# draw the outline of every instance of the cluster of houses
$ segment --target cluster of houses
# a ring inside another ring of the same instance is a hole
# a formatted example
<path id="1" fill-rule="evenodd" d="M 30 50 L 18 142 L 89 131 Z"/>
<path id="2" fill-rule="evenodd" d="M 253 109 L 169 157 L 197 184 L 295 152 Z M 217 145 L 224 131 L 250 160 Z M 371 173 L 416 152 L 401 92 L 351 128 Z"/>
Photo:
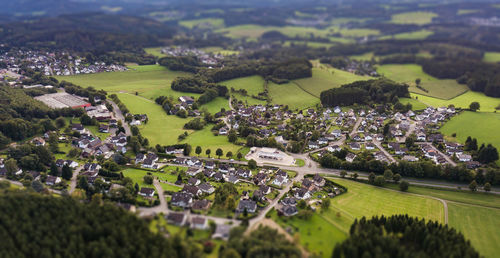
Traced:
<path id="1" fill-rule="evenodd" d="M 113 136 L 109 138 L 104 142 L 98 138 L 94 136 L 81 124 L 71 124 L 71 130 L 79 132 L 80 137 L 72 140 L 72 145 L 82 150 L 81 156 L 84 158 L 87 158 L 94 155 L 95 156 L 103 155 L 106 158 L 110 158 L 115 152 L 126 153 L 127 151 L 127 137 L 122 131 L 117 135 Z M 109 130 L 101 127 L 98 129 L 102 132 Z"/>
<path id="2" fill-rule="evenodd" d="M 224 59 L 224 56 L 220 54 L 214 54 L 216 55 L 209 54 L 199 49 L 180 46 L 175 46 L 177 47 L 165 47 L 161 49 L 161 53 L 171 56 L 179 57 L 180 56 L 196 56 L 201 63 L 208 65 L 216 65 L 218 64 L 220 60 Z"/>
<path id="3" fill-rule="evenodd" d="M 128 70 L 125 66 L 114 64 L 107 64 L 103 62 L 88 63 L 84 59 L 74 56 L 67 52 L 52 52 L 28 50 L 11 50 L 11 51 L 0 53 L 0 62 L 6 63 L 8 70 L 17 73 L 21 73 L 20 68 L 22 64 L 27 64 L 27 67 L 35 71 L 40 72 L 47 76 L 58 75 L 65 75 L 86 74 L 103 72 L 122 71 Z"/>

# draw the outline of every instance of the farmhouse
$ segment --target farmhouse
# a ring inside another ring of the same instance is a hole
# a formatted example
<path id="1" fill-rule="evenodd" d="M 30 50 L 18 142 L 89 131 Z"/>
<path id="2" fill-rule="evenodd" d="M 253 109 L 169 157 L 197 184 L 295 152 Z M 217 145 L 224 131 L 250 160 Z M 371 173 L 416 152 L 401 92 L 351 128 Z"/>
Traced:
<path id="1" fill-rule="evenodd" d="M 186 96 L 181 96 L 180 98 L 179 96 L 179 100 L 182 104 L 183 103 L 190 105 L 194 103 L 194 99 L 190 97 Z"/>

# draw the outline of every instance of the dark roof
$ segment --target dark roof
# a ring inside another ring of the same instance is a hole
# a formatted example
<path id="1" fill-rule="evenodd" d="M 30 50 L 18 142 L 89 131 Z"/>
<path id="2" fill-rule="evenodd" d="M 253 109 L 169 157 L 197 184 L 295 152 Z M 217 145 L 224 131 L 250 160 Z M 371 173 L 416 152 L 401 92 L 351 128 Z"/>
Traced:
<path id="1" fill-rule="evenodd" d="M 183 213 L 178 213 L 172 212 L 167 215 L 167 221 L 168 221 L 175 224 L 182 224 L 184 222 L 185 214 Z"/>
<path id="2" fill-rule="evenodd" d="M 153 195 L 153 194 L 155 190 L 152 188 L 143 187 L 140 189 L 140 193 L 148 195 Z"/>
<path id="3" fill-rule="evenodd" d="M 256 210 L 257 206 L 255 201 L 251 200 L 241 200 L 238 205 L 238 211 L 242 212 L 246 209 L 249 212 L 254 212 Z"/>

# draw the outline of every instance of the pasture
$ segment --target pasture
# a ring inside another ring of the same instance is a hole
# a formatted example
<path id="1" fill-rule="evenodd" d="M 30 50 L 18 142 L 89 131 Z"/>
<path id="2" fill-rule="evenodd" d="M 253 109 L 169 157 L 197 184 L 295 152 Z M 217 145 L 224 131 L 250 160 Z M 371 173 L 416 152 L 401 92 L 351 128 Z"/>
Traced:
<path id="1" fill-rule="evenodd" d="M 431 23 L 433 18 L 439 16 L 435 13 L 431 12 L 406 12 L 402 13 L 396 14 L 391 17 L 391 23 L 400 24 L 408 24 L 423 25 Z"/>
<path id="2" fill-rule="evenodd" d="M 189 76 L 189 73 L 171 71 L 159 65 L 146 65 L 144 66 L 131 66 L 129 71 L 91 74 L 68 76 L 57 76 L 56 78 L 61 81 L 64 80 L 85 87 L 92 86 L 97 89 L 103 89 L 110 93 L 123 92 L 134 94 L 136 91 L 139 95 L 153 100 L 160 95 L 168 96 L 172 96 L 177 99 L 180 96 L 187 95 L 185 93 L 174 91 L 170 88 L 171 83 L 175 78 L 183 76 Z M 197 96 L 200 94 L 187 94 L 190 96 L 192 95 Z"/>
<path id="3" fill-rule="evenodd" d="M 220 28 L 224 27 L 224 19 L 210 18 L 207 18 L 203 19 L 187 20 L 179 21 L 179 25 L 180 25 L 189 29 L 198 28 Z"/>
<path id="4" fill-rule="evenodd" d="M 333 88 L 337 88 L 345 84 L 351 83 L 355 81 L 364 80 L 370 79 L 370 77 L 356 75 L 352 73 L 333 68 L 328 67 L 323 65 L 319 65 L 319 66 L 312 69 L 313 76 L 309 78 L 305 78 L 296 80 L 293 81 L 297 84 L 304 90 L 319 98 L 321 92 Z"/>
<path id="5" fill-rule="evenodd" d="M 384 40 L 387 39 L 406 40 L 421 40 L 425 39 L 435 33 L 429 30 L 424 29 L 422 30 L 414 31 L 410 32 L 406 32 L 388 36 L 381 37 L 380 39 Z"/>
<path id="6" fill-rule="evenodd" d="M 409 84 L 409 90 L 412 92 L 437 98 L 444 99 L 450 99 L 462 94 L 468 90 L 468 86 L 459 84 L 454 80 L 441 80 L 427 74 L 423 71 L 421 65 L 411 64 L 389 64 L 385 65 L 382 65 L 377 68 L 378 73 L 392 80 L 403 83 Z M 421 86 L 429 92 L 426 92 L 416 87 L 415 81 L 417 78 L 421 79 Z"/>
<path id="7" fill-rule="evenodd" d="M 484 54 L 483 61 L 487 62 L 496 63 L 500 62 L 500 52 L 485 52 Z"/>
<path id="8" fill-rule="evenodd" d="M 148 54 L 155 56 L 159 58 L 164 57 L 167 55 L 162 53 L 161 52 L 162 47 L 152 47 L 150 48 L 145 48 L 144 51 Z"/>
<path id="9" fill-rule="evenodd" d="M 411 98 L 400 98 L 399 101 L 403 104 L 405 105 L 409 103 L 410 104 L 412 105 L 412 110 L 422 110 L 428 107 L 426 105 L 419 101 Z"/>
<path id="10" fill-rule="evenodd" d="M 300 88 L 296 83 L 290 82 L 291 83 L 281 84 L 269 83 L 268 87 L 269 89 L 269 95 L 271 99 L 271 104 L 279 104 L 288 105 L 289 109 L 293 110 L 298 109 L 303 109 L 316 106 L 316 104 L 320 104 L 320 99 L 306 92 Z"/>
<path id="11" fill-rule="evenodd" d="M 500 234 L 498 230 L 500 227 L 500 209 L 496 208 L 491 208 L 455 203 L 448 203 L 449 213 L 449 225 L 453 227 L 464 234 L 465 238 L 470 240 L 472 244 L 479 252 L 483 256 L 489 258 L 497 257 L 498 253 L 498 243 L 500 243 Z"/>
<path id="12" fill-rule="evenodd" d="M 220 54 L 225 56 L 234 55 L 238 55 L 239 53 L 239 51 L 233 50 L 228 50 L 221 47 L 206 47 L 200 49 L 208 53 L 216 54 Z"/>
<path id="13" fill-rule="evenodd" d="M 251 105 L 265 104 L 267 102 L 253 98 L 252 99 L 252 95 L 257 96 L 259 93 L 264 91 L 264 87 L 265 81 L 261 76 L 255 75 L 256 76 L 251 76 L 233 79 L 231 80 L 220 82 L 221 85 L 225 85 L 228 89 L 230 91 L 230 95 L 242 102 Z M 231 92 L 231 88 L 238 90 L 244 89 L 247 91 L 247 95 L 245 96 L 237 92 Z"/>
<path id="14" fill-rule="evenodd" d="M 478 139 L 478 144 L 487 143 L 492 143 L 495 147 L 500 148 L 500 134 L 498 133 L 500 128 L 500 114 L 492 113 L 482 113 L 466 111 L 452 118 L 441 127 L 440 131 L 444 134 L 450 136 L 454 133 L 456 133 L 456 140 L 464 144 L 468 136 Z"/>
<path id="15" fill-rule="evenodd" d="M 467 91 L 467 92 L 456 97 L 451 99 L 447 100 L 436 98 L 431 97 L 419 94 L 411 93 L 412 98 L 418 98 L 418 101 L 430 106 L 436 107 L 440 107 L 447 106 L 452 104 L 456 107 L 467 109 L 469 108 L 470 103 L 475 101 L 480 103 L 480 110 L 477 112 L 494 112 L 500 104 L 500 98 L 489 97 L 479 92 Z"/>

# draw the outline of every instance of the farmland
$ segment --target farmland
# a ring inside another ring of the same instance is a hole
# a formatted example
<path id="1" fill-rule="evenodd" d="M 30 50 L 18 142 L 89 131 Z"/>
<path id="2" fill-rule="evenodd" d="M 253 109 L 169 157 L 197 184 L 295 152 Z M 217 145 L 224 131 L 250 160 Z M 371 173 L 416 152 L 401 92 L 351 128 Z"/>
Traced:
<path id="1" fill-rule="evenodd" d="M 406 40 L 421 40 L 425 39 L 433 34 L 433 32 L 429 30 L 424 30 L 415 31 L 396 34 L 394 35 L 381 37 L 382 40 L 387 39 Z"/>
<path id="2" fill-rule="evenodd" d="M 271 104 L 279 104 L 288 105 L 291 110 L 300 109 L 304 109 L 310 107 L 314 107 L 315 105 L 320 103 L 319 98 L 307 93 L 303 90 L 297 85 L 293 83 L 279 84 L 269 83 L 269 94 L 271 98 Z"/>
<path id="3" fill-rule="evenodd" d="M 412 105 L 412 110 L 422 110 L 426 108 L 427 106 L 421 102 L 418 101 L 418 100 L 410 98 L 399 98 L 400 102 L 405 105 L 409 103 L 410 104 Z"/>
<path id="4" fill-rule="evenodd" d="M 210 18 L 205 18 L 207 19 L 186 20 L 180 21 L 179 24 L 184 27 L 191 29 L 196 28 L 194 27 L 205 28 L 219 28 L 224 27 L 224 20 L 222 19 Z"/>
<path id="5" fill-rule="evenodd" d="M 389 64 L 391 65 L 382 65 L 378 67 L 377 72 L 382 75 L 388 78 L 398 82 L 406 83 L 410 85 L 409 91 L 416 93 L 442 99 L 450 99 L 459 95 L 467 91 L 468 87 L 465 85 L 458 84 L 455 80 L 441 80 L 427 74 L 423 71 L 421 66 L 415 64 L 397 65 Z M 429 92 L 426 92 L 416 87 L 415 81 L 417 78 L 421 79 L 421 86 Z"/>
<path id="6" fill-rule="evenodd" d="M 431 23 L 433 18 L 437 17 L 438 15 L 434 13 L 430 12 L 404 12 L 406 13 L 402 13 L 396 14 L 392 16 L 391 23 L 400 24 L 410 24 L 423 25 Z"/>
<path id="7" fill-rule="evenodd" d="M 464 112 L 463 113 L 452 118 L 440 129 L 442 133 L 449 136 L 456 132 L 457 141 L 464 143 L 468 136 L 478 139 L 478 143 L 490 143 L 500 149 L 500 135 L 498 131 L 500 127 L 500 114 L 492 113 Z"/>
<path id="8" fill-rule="evenodd" d="M 342 85 L 354 82 L 360 80 L 366 80 L 370 77 L 359 76 L 352 73 L 332 68 L 329 68 L 323 65 L 318 68 L 312 68 L 313 76 L 309 78 L 300 79 L 293 81 L 297 84 L 304 90 L 319 98 L 321 92 L 332 88 L 336 88 Z"/>
<path id="9" fill-rule="evenodd" d="M 157 65 L 147 65 L 143 66 L 132 66 L 129 71 L 79 75 L 69 76 L 58 76 L 57 80 L 65 80 L 84 87 L 92 86 L 98 89 L 103 89 L 110 93 L 117 92 L 137 93 L 140 95 L 150 99 L 153 99 L 160 95 L 171 96 L 175 98 L 187 94 L 185 93 L 173 91 L 170 87 L 171 82 L 177 77 L 191 75 L 188 73 L 170 71 L 164 67 Z"/>
<path id="10" fill-rule="evenodd" d="M 260 76 L 254 75 L 256 76 L 251 76 L 239 78 L 221 82 L 220 84 L 226 86 L 230 92 L 232 87 L 236 90 L 244 89 L 248 92 L 246 96 L 236 92 L 232 92 L 229 94 L 237 99 L 242 101 L 247 104 L 252 105 L 265 104 L 265 101 L 259 100 L 251 97 L 252 95 L 257 96 L 259 93 L 264 91 L 264 83 L 265 83 L 264 79 Z"/>
<path id="11" fill-rule="evenodd" d="M 485 52 L 484 54 L 483 61 L 488 62 L 490 62 L 495 63 L 500 62 L 500 53 L 498 52 Z"/>
<path id="12" fill-rule="evenodd" d="M 447 100 L 426 96 L 419 94 L 411 93 L 412 98 L 418 98 L 418 101 L 430 106 L 437 107 L 447 106 L 452 104 L 456 107 L 465 108 L 465 109 L 469 108 L 470 103 L 475 101 L 480 103 L 480 108 L 479 112 L 494 112 L 500 104 L 500 99 L 498 98 L 489 97 L 479 92 L 469 91 L 454 98 Z"/>

